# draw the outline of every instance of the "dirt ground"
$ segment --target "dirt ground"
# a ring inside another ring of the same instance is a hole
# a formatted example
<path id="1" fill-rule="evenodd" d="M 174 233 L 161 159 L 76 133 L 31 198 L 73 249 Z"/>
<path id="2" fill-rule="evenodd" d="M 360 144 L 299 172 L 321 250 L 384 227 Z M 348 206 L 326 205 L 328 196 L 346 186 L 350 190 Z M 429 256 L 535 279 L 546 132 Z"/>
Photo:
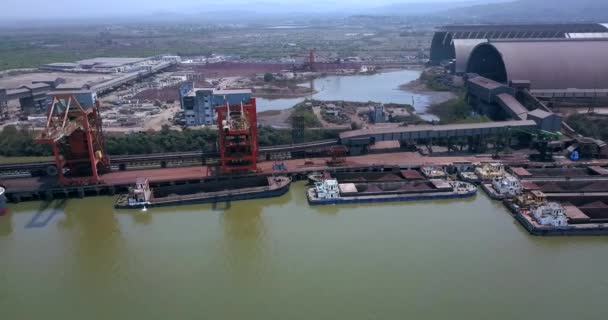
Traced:
<path id="1" fill-rule="evenodd" d="M 313 112 L 318 119 L 321 123 L 322 127 L 326 129 L 331 129 L 350 130 L 351 128 L 350 122 L 349 124 L 341 124 L 333 123 L 326 121 L 323 117 L 321 113 L 321 108 L 320 106 L 317 106 L 313 107 Z M 356 113 L 354 116 L 356 117 Z"/>
<path id="2" fill-rule="evenodd" d="M 288 120 L 293 112 L 293 108 L 287 108 L 289 109 L 277 110 L 270 110 L 257 113 L 257 121 L 259 125 L 275 127 L 276 128 L 291 128 L 291 122 Z"/>

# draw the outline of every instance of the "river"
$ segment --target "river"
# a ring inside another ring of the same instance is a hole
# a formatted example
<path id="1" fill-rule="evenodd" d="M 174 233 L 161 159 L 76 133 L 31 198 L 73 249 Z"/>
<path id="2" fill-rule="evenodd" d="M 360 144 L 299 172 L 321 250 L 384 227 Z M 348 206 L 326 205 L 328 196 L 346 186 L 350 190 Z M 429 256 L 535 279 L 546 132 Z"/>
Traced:
<path id="1" fill-rule="evenodd" d="M 0 217 L 0 312 L 5 319 L 348 319 L 603 319 L 608 280 L 605 276 L 608 263 L 608 237 L 548 238 L 530 236 L 500 204 L 481 194 L 472 199 L 381 204 L 309 207 L 306 202 L 303 183 L 295 183 L 290 193 L 278 198 L 235 202 L 227 208 L 204 205 L 134 211 L 114 211 L 110 196 L 54 202 L 49 206 L 36 201 L 12 205 L 9 217 Z"/>
<path id="2" fill-rule="evenodd" d="M 358 102 L 366 102 L 371 101 L 385 103 L 400 103 L 413 105 L 416 111 L 421 115 L 425 115 L 426 109 L 431 103 L 433 99 L 428 95 L 441 93 L 417 93 L 409 91 L 400 90 L 398 86 L 413 81 L 419 78 L 421 71 L 417 70 L 401 70 L 399 71 L 385 72 L 368 75 L 337 75 L 324 77 L 315 79 L 312 84 L 316 92 L 311 98 L 318 100 L 334 101 L 340 100 Z M 278 110 L 289 108 L 301 102 L 306 98 L 275 99 L 269 99 L 257 98 L 257 111 Z"/>

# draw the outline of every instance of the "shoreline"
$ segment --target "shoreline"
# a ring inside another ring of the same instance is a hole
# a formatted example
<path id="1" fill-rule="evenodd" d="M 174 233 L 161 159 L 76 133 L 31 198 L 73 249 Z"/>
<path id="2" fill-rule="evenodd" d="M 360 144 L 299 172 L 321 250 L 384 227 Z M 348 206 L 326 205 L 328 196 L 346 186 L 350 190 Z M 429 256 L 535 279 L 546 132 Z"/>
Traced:
<path id="1" fill-rule="evenodd" d="M 440 116 L 437 114 L 432 112 L 432 106 L 454 99 L 458 98 L 457 94 L 451 91 L 437 91 L 429 89 L 426 84 L 421 81 L 419 78 L 410 82 L 399 85 L 397 89 L 405 92 L 417 94 L 424 95 L 428 98 L 429 102 L 427 107 L 425 113 L 434 115 L 435 116 Z"/>

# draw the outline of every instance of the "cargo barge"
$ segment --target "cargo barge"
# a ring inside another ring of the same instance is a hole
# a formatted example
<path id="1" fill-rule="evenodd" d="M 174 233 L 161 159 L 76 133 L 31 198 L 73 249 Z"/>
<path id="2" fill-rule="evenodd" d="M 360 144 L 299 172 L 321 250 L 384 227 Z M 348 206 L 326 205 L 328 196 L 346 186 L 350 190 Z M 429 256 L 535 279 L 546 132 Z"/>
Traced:
<path id="1" fill-rule="evenodd" d="M 461 198 L 473 197 L 477 192 L 477 187 L 470 183 L 459 181 L 433 180 L 392 182 L 338 183 L 337 179 L 327 179 L 322 182 L 316 184 L 307 190 L 307 197 L 309 204 L 314 205 L 351 203 L 382 202 L 424 200 Z"/>
<path id="2" fill-rule="evenodd" d="M 150 188 L 147 179 L 138 179 L 135 186 L 130 189 L 128 194 L 120 195 L 116 201 L 115 208 L 120 209 L 128 209 L 195 204 L 213 203 L 220 202 L 266 198 L 280 196 L 289 191 L 291 179 L 285 176 L 257 176 L 253 177 L 247 177 L 222 181 L 211 181 L 184 185 L 159 187 L 154 189 Z"/>
<path id="3" fill-rule="evenodd" d="M 529 210 L 522 208 L 511 201 L 504 200 L 504 204 L 511 212 L 515 218 L 530 234 L 538 236 L 583 236 L 604 235 L 608 235 L 608 227 L 603 223 L 594 223 L 575 225 L 577 224 L 562 223 L 561 225 L 553 224 L 543 224 L 536 220 L 533 213 Z"/>

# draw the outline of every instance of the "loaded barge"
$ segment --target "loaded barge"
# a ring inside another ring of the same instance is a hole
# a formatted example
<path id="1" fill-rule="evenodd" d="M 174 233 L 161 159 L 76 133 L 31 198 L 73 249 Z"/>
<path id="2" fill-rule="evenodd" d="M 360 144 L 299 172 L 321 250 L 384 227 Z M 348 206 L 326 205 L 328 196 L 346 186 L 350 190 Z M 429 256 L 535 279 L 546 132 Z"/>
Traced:
<path id="1" fill-rule="evenodd" d="M 309 204 L 314 205 L 352 203 L 379 202 L 424 200 L 439 199 L 462 198 L 470 197 L 475 195 L 477 191 L 477 187 L 470 183 L 459 181 L 436 180 L 436 179 L 417 181 L 383 182 L 340 183 L 335 179 L 327 179 L 321 182 L 318 182 L 307 190 L 307 197 Z"/>
<path id="2" fill-rule="evenodd" d="M 280 196 L 289 191 L 291 179 L 285 176 L 254 176 L 221 181 L 204 182 L 193 184 L 160 187 L 151 189 L 147 179 L 142 178 L 138 179 L 135 186 L 129 189 L 129 193 L 120 195 L 116 201 L 115 208 L 120 209 L 128 209 L 195 204 L 211 203 L 252 199 L 273 197 Z"/>

